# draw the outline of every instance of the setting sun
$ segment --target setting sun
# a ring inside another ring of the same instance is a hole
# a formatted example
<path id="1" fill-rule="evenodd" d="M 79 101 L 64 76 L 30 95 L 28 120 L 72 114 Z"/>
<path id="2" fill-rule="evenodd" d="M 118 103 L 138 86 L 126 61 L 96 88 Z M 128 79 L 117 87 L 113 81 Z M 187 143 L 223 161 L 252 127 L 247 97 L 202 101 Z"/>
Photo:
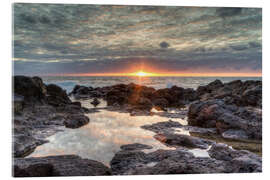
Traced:
<path id="1" fill-rule="evenodd" d="M 138 72 L 131 73 L 128 75 L 133 76 L 145 77 L 148 76 L 155 76 L 158 74 L 141 71 L 138 71 Z"/>
<path id="2" fill-rule="evenodd" d="M 147 73 L 142 71 L 140 71 L 135 74 L 138 76 L 147 76 Z"/>

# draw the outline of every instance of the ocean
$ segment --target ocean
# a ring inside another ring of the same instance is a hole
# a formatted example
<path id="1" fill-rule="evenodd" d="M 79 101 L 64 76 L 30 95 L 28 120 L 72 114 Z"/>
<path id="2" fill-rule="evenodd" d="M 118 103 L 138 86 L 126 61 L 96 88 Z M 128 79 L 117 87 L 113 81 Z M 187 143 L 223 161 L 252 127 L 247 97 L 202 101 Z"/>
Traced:
<path id="1" fill-rule="evenodd" d="M 165 88 L 169 88 L 174 85 L 185 88 L 191 88 L 195 89 L 201 85 L 205 85 L 217 79 L 221 80 L 224 83 L 239 79 L 243 81 L 250 80 L 262 80 L 262 77 L 137 77 L 133 76 L 125 77 L 107 77 L 97 76 L 99 77 L 81 76 L 77 77 L 73 76 L 45 76 L 41 78 L 43 79 L 44 83 L 48 84 L 53 83 L 58 85 L 64 89 L 68 92 L 71 92 L 73 88 L 76 84 L 94 87 L 100 87 L 109 86 L 122 83 L 125 84 L 134 83 L 151 87 L 158 89 Z"/>

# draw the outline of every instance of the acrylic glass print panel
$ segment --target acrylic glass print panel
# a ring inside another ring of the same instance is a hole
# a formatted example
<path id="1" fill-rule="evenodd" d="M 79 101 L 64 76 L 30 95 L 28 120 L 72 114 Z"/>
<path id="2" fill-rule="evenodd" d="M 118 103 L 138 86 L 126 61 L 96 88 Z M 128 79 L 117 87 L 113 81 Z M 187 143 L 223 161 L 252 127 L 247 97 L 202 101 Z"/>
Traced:
<path id="1" fill-rule="evenodd" d="M 34 4 L 14 3 L 13 8 L 13 158 L 13 175 L 17 177 L 57 176 L 136 175 L 153 174 L 238 173 L 262 172 L 262 8 L 254 8 L 149 6 L 132 6 L 72 4 Z"/>

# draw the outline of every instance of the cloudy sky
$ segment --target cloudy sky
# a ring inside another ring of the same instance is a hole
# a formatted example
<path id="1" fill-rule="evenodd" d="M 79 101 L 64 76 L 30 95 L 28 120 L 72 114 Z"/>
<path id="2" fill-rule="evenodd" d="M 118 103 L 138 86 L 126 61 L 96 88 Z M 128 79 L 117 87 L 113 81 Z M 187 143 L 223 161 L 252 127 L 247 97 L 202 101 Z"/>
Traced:
<path id="1" fill-rule="evenodd" d="M 71 75 L 129 73 L 141 70 L 165 74 L 209 74 L 260 75 L 262 70 L 262 10 L 258 8 L 231 8 L 185 7 L 139 6 L 111 6 L 87 5 L 40 4 L 14 4 L 13 11 L 13 22 L 14 26 L 13 35 L 13 50 L 14 74 L 35 75 L 57 75 L 62 74 Z"/>

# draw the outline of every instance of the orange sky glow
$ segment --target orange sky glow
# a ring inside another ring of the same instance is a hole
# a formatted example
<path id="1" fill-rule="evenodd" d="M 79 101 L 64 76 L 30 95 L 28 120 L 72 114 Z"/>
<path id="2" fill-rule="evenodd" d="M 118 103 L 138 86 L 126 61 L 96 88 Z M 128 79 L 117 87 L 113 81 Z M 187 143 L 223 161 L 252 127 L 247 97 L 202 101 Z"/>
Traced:
<path id="1" fill-rule="evenodd" d="M 179 77 L 261 77 L 262 75 L 262 73 L 248 73 L 250 72 L 244 73 L 235 73 L 237 72 L 226 73 L 222 72 L 218 73 L 219 72 L 213 73 L 195 73 L 189 72 L 191 73 L 185 72 L 176 72 L 172 73 L 152 72 L 145 71 L 139 70 L 141 71 L 137 71 L 128 73 L 129 72 L 123 73 L 86 73 L 66 74 L 61 74 L 63 76 L 125 76 L 152 77 L 168 77 L 172 76 Z M 59 75 L 61 75 L 60 74 L 56 74 Z"/>

